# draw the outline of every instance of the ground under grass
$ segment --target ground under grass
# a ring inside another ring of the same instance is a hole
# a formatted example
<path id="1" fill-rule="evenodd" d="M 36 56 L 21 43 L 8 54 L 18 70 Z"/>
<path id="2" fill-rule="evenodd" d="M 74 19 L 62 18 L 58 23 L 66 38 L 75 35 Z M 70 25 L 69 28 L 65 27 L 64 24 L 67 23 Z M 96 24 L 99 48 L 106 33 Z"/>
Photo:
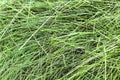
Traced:
<path id="1" fill-rule="evenodd" d="M 0 80 L 120 80 L 120 0 L 0 0 Z"/>

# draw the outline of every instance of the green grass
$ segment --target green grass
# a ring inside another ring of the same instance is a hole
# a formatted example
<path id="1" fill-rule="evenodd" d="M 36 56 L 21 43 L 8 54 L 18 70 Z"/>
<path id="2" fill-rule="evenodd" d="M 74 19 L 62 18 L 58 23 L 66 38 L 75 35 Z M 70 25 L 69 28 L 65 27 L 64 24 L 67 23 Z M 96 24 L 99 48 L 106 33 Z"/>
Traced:
<path id="1" fill-rule="evenodd" d="M 0 80 L 120 80 L 120 0 L 0 0 Z"/>

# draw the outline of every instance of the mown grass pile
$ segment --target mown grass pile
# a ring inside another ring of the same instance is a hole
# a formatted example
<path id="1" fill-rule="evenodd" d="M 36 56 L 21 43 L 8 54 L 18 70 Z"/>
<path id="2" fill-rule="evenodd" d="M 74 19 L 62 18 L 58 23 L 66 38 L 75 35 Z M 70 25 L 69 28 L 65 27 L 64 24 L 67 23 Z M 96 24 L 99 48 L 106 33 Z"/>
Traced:
<path id="1" fill-rule="evenodd" d="M 0 0 L 0 80 L 120 80 L 120 0 Z"/>

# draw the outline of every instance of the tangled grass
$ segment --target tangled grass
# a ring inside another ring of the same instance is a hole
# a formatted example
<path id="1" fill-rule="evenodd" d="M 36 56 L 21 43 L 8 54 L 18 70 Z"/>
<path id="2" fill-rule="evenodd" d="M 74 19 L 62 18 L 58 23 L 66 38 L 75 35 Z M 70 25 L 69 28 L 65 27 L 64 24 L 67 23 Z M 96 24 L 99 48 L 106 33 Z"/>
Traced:
<path id="1" fill-rule="evenodd" d="M 0 80 L 120 80 L 120 40 L 120 0 L 0 0 Z"/>

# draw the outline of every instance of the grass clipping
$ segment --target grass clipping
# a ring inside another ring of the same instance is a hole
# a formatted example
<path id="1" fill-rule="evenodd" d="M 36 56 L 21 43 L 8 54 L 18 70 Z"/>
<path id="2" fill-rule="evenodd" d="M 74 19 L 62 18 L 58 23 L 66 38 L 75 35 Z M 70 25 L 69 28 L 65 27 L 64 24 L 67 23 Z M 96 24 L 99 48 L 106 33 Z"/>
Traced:
<path id="1" fill-rule="evenodd" d="M 118 0 L 1 0 L 0 3 L 0 80 L 120 80 L 120 57 L 119 55 L 120 49 L 120 1 Z"/>

